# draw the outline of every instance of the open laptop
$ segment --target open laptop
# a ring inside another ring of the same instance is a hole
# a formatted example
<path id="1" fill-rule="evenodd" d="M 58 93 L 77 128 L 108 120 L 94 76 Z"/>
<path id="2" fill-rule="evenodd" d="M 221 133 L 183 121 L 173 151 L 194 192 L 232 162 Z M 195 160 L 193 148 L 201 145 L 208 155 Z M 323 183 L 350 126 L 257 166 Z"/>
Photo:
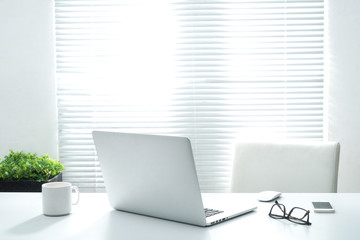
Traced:
<path id="1" fill-rule="evenodd" d="M 199 185 L 190 141 L 188 138 L 180 137 L 150 135 L 127 133 L 94 131 L 93 136 L 98 157 L 102 171 L 110 204 L 114 209 L 139 214 L 170 220 L 201 226 L 210 226 L 251 211 L 256 209 L 256 201 L 236 201 L 236 204 L 224 204 L 231 202 L 231 199 L 216 199 L 216 206 L 203 206 L 203 201 Z M 224 194 L 229 198 L 232 194 Z"/>

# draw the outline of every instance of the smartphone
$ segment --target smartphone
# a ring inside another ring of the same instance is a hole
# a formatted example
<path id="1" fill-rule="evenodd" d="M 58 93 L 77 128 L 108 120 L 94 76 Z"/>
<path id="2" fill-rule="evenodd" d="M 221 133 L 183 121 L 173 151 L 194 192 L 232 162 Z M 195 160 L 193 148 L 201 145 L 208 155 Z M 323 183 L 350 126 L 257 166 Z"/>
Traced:
<path id="1" fill-rule="evenodd" d="M 314 212 L 325 213 L 334 213 L 335 211 L 335 210 L 329 202 L 312 202 L 314 208 Z"/>

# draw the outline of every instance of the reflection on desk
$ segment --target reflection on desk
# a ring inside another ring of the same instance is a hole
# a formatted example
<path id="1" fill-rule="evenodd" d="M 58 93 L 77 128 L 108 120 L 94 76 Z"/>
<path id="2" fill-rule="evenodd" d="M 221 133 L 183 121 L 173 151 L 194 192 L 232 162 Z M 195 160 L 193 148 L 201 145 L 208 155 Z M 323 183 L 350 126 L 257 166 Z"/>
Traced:
<path id="1" fill-rule="evenodd" d="M 360 239 L 359 217 L 360 213 L 360 194 L 288 194 L 284 193 L 278 201 L 291 208 L 296 206 L 311 210 L 310 219 L 312 226 L 298 225 L 285 220 L 278 220 L 270 218 L 268 214 L 273 202 L 258 202 L 258 210 L 210 227 L 200 227 L 149 217 L 113 210 L 109 205 L 106 194 L 100 193 L 81 193 L 79 205 L 73 207 L 73 213 L 67 216 L 57 217 L 47 217 L 42 215 L 41 202 L 41 193 L 0 193 L 0 239 L 8 240 L 15 239 L 25 239 L 29 240 L 36 239 L 122 239 L 179 239 L 183 240 L 230 239 L 320 239 Z M 336 213 L 313 213 L 311 201 L 329 201 L 335 209 Z M 249 198 L 249 194 L 234 194 L 240 199 L 245 195 Z M 256 198 L 256 194 L 252 195 Z"/>

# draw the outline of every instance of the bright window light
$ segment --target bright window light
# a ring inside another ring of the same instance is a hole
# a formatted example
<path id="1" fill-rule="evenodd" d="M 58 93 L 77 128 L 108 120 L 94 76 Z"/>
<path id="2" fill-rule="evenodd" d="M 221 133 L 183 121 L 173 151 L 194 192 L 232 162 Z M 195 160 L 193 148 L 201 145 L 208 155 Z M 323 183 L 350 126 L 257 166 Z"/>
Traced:
<path id="1" fill-rule="evenodd" d="M 185 136 L 191 138 L 200 185 L 203 192 L 225 192 L 229 190 L 232 159 L 232 147 L 236 139 L 287 139 L 322 140 L 324 132 L 324 4 L 323 0 L 254 0 L 250 1 L 198 0 L 167 1 L 113 0 L 55 0 L 57 83 L 59 129 L 59 147 L 60 159 L 66 167 L 64 179 L 80 187 L 82 191 L 103 191 L 104 187 L 101 172 L 96 156 L 91 134 L 93 129 Z"/>

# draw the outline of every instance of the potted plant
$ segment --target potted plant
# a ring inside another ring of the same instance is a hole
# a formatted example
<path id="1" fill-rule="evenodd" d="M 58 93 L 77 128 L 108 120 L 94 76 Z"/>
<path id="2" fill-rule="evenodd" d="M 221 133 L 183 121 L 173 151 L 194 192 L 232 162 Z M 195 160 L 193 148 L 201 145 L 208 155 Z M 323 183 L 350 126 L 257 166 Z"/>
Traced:
<path id="1" fill-rule="evenodd" d="M 50 158 L 48 155 L 38 157 L 36 153 L 24 153 L 23 151 L 17 152 L 10 150 L 10 154 L 5 156 L 4 159 L 0 159 L 0 192 L 41 192 L 41 184 L 49 182 L 62 181 L 62 173 L 64 166 L 59 162 Z"/>

